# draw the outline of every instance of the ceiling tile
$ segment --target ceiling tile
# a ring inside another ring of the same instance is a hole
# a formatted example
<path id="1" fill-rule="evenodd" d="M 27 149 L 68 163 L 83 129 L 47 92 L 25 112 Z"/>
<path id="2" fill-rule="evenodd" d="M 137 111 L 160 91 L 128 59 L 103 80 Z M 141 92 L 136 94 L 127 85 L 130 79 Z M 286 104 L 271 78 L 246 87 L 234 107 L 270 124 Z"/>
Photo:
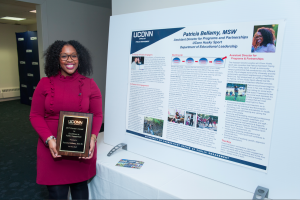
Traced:
<path id="1" fill-rule="evenodd" d="M 13 24 L 20 24 L 24 25 L 35 24 L 36 22 L 36 15 L 35 13 L 31 13 L 28 11 L 34 10 L 36 9 L 36 5 L 34 4 L 23 2 L 12 0 L 0 0 L 0 17 L 10 16 L 11 17 L 15 17 L 26 18 L 26 20 L 21 21 L 1 20 L 0 19 L 0 23 Z"/>

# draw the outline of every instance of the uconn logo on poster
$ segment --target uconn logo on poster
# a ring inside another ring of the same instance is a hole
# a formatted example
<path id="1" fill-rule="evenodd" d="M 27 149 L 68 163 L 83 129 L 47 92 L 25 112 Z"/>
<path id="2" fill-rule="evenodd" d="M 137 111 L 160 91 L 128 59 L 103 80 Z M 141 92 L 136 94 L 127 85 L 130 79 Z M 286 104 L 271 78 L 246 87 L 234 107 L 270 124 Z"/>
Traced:
<path id="1" fill-rule="evenodd" d="M 137 32 L 133 32 L 133 36 L 134 38 L 147 37 L 153 37 L 153 31 L 139 31 Z"/>
<path id="2" fill-rule="evenodd" d="M 75 120 L 68 120 L 68 124 L 71 125 L 82 125 L 83 123 L 83 121 Z"/>

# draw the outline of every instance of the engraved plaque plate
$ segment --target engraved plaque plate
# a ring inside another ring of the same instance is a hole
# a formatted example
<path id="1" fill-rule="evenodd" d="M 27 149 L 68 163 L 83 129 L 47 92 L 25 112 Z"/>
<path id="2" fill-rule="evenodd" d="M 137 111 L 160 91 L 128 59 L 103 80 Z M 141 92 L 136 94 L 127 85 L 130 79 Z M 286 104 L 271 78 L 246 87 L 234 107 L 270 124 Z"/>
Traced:
<path id="1" fill-rule="evenodd" d="M 61 111 L 59 121 L 57 139 L 57 150 L 59 155 L 72 156 L 85 157 L 89 157 L 89 148 L 91 133 L 93 114 L 89 113 L 83 113 L 73 112 Z"/>

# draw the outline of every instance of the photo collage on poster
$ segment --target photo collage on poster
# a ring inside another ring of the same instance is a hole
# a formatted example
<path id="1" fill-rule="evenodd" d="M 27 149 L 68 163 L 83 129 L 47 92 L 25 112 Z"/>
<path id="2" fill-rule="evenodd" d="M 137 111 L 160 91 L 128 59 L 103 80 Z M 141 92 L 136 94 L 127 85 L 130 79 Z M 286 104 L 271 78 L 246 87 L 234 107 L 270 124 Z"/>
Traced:
<path id="1" fill-rule="evenodd" d="M 176 123 L 180 124 L 197 128 L 205 129 L 215 131 L 217 131 L 218 121 L 218 116 L 208 115 L 205 114 L 188 111 L 183 111 L 171 108 L 169 108 L 168 111 L 168 122 L 172 123 Z"/>

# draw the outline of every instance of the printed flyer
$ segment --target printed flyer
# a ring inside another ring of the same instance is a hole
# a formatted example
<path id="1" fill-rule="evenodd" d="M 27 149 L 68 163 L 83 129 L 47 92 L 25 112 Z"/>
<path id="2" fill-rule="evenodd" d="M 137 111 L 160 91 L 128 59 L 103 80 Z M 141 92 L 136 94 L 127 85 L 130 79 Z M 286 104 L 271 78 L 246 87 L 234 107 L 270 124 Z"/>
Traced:
<path id="1" fill-rule="evenodd" d="M 165 145 L 239 165 L 262 171 L 267 172 L 268 161 L 277 91 L 284 29 L 285 23 L 283 19 L 274 21 L 251 22 L 228 24 L 218 24 L 160 29 L 138 30 L 133 30 L 131 37 L 131 46 L 129 58 L 129 72 L 126 119 L 126 130 L 128 134 Z"/>
<path id="2" fill-rule="evenodd" d="M 116 166 L 123 167 L 138 169 L 142 169 L 141 168 L 144 164 L 144 162 L 142 161 L 131 160 L 125 159 L 121 159 L 116 165 Z"/>

